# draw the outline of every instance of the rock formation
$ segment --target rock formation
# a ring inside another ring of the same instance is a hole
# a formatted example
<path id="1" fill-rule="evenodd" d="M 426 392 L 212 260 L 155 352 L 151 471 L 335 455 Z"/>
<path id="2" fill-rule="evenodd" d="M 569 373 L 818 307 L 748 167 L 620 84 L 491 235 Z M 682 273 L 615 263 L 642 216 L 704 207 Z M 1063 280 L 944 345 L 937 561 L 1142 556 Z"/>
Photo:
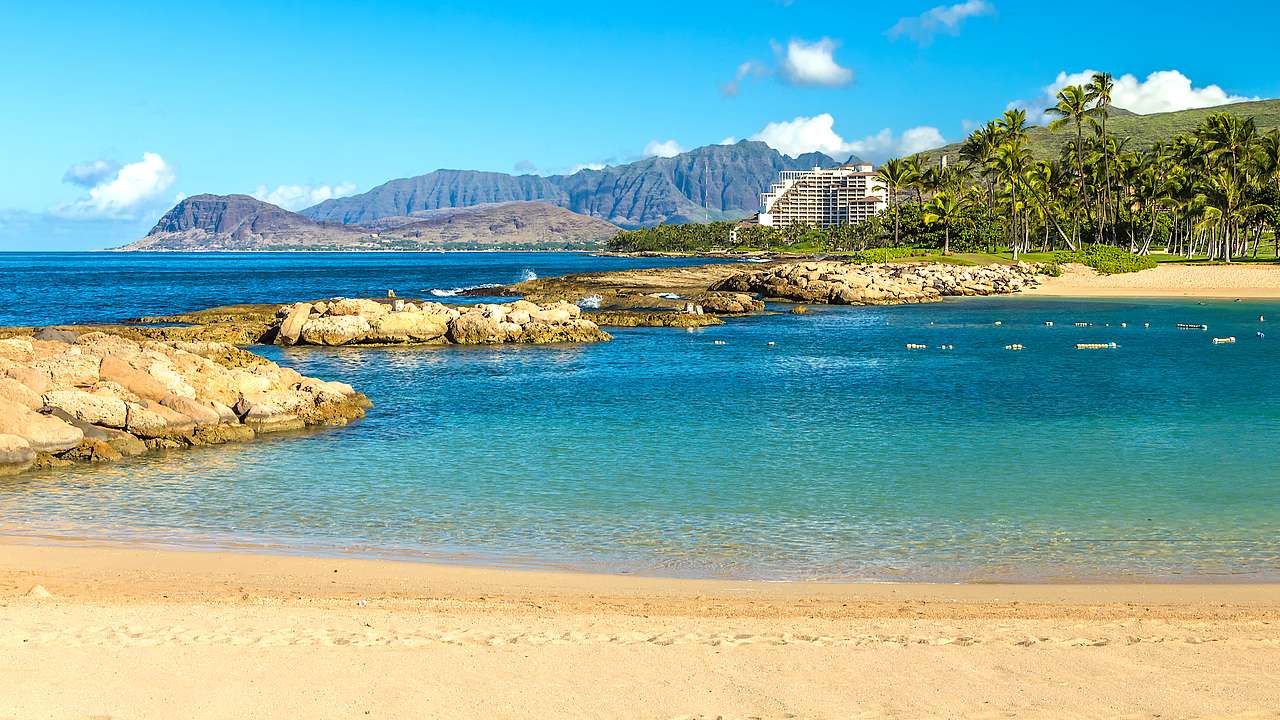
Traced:
<path id="1" fill-rule="evenodd" d="M 247 352 L 220 343 L 140 342 L 101 332 L 89 332 L 65 342 L 16 337 L 0 340 L 0 475 L 19 473 L 33 466 L 58 466 L 77 461 L 107 461 L 156 449 L 249 440 L 258 434 L 318 425 L 342 424 L 362 416 L 370 401 L 347 384 L 306 377 Z"/>
<path id="2" fill-rule="evenodd" d="M 433 302 L 414 303 L 401 300 L 383 300 L 336 298 L 316 303 L 303 302 L 281 307 L 277 315 L 275 342 L 284 345 L 324 345 L 456 344 L 467 345 L 511 343 L 545 344 L 608 341 L 611 337 L 590 320 L 583 318 L 579 306 L 565 302 L 538 304 L 522 300 L 503 304 L 487 304 L 470 307 L 452 307 Z"/>
<path id="3" fill-rule="evenodd" d="M 816 261 L 781 264 L 752 272 L 741 273 L 712 285 L 711 291 L 750 292 L 766 297 L 800 302 L 855 305 L 888 305 L 935 302 L 946 296 L 970 296 L 1014 293 L 1038 283 L 1038 267 L 1024 263 L 1016 265 L 963 266 L 943 264 L 861 264 L 838 261 Z"/>

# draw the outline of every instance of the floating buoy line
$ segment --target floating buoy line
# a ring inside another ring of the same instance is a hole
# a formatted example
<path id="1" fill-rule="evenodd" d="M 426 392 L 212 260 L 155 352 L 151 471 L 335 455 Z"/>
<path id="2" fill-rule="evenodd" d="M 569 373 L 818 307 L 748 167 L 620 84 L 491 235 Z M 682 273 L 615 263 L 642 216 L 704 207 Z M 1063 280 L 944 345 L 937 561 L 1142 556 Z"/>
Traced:
<path id="1" fill-rule="evenodd" d="M 1213 338 L 1211 343 L 1215 345 L 1230 344 L 1235 344 L 1237 339 L 1233 336 L 1228 337 L 1220 338 Z"/>
<path id="2" fill-rule="evenodd" d="M 1209 325 L 1205 324 L 1192 324 L 1178 323 L 1177 326 L 1178 329 L 1195 330 L 1207 330 Z"/>
<path id="3" fill-rule="evenodd" d="M 1075 345 L 1075 349 L 1114 349 L 1118 348 L 1117 343 L 1113 342 L 1107 343 L 1079 343 Z"/>

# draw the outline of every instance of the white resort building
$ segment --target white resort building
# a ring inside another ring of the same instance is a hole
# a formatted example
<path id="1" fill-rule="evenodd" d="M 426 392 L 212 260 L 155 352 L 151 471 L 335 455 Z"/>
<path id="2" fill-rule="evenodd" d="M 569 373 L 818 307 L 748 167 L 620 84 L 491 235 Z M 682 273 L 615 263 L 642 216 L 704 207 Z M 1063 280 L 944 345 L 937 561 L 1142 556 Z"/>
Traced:
<path id="1" fill-rule="evenodd" d="M 884 209 L 887 204 L 887 191 L 877 179 L 872 164 L 860 164 L 828 169 L 817 168 L 807 171 L 782 171 L 770 190 L 762 194 L 762 209 L 756 220 L 760 225 L 782 228 L 799 223 L 820 227 L 829 227 L 862 222 Z"/>

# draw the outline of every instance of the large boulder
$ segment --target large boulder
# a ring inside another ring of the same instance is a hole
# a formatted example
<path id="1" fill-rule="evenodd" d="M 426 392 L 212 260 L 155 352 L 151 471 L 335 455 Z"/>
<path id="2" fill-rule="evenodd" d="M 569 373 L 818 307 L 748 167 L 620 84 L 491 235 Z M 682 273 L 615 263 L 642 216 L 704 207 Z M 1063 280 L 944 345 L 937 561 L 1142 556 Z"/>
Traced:
<path id="1" fill-rule="evenodd" d="M 349 344 L 364 338 L 371 328 L 370 323 L 363 317 L 356 315 L 340 315 L 312 318 L 303 325 L 300 335 L 301 341 L 308 344 L 333 346 Z"/>
<path id="2" fill-rule="evenodd" d="M 370 321 L 371 330 L 367 333 L 365 341 L 394 343 L 401 342 L 426 342 L 442 338 L 448 331 L 449 319 L 447 315 L 405 311 L 384 314 Z"/>
<path id="3" fill-rule="evenodd" d="M 143 439 L 175 438 L 191 434 L 195 428 L 195 423 L 192 418 L 151 400 L 145 400 L 141 403 L 128 403 L 127 431 Z"/>
<path id="4" fill-rule="evenodd" d="M 35 412 L 20 404 L 11 400 L 0 398 L 0 434 L 16 435 L 27 441 L 33 450 L 37 452 L 58 453 L 76 447 L 83 439 L 83 432 L 55 417 Z"/>
<path id="5" fill-rule="evenodd" d="M 372 319 L 391 311 L 391 307 L 386 304 L 367 299 L 344 298 L 330 304 L 328 308 L 328 316 L 361 316 Z"/>
<path id="6" fill-rule="evenodd" d="M 79 390 L 54 390 L 43 395 L 44 404 L 62 409 L 71 415 L 86 422 L 113 428 L 122 428 L 126 426 L 127 410 L 125 402 L 121 399 Z"/>
<path id="7" fill-rule="evenodd" d="M 301 302 L 294 304 L 282 321 L 277 334 L 276 343 L 283 345 L 295 345 L 300 338 L 303 326 L 309 320 L 313 307 L 312 303 Z"/>
<path id="8" fill-rule="evenodd" d="M 27 440 L 22 437 L 10 434 L 0 434 L 0 476 L 12 475 L 25 471 L 34 464 L 36 457 L 36 452 Z"/>
<path id="9" fill-rule="evenodd" d="M 15 379 L 3 376 L 0 380 L 0 396 L 18 403 L 32 410 L 37 410 L 43 407 L 44 403 L 40 395 L 24 384 Z"/>
<path id="10" fill-rule="evenodd" d="M 79 348 L 72 348 L 63 354 L 31 361 L 31 368 L 48 372 L 53 386 L 58 388 L 85 387 L 91 386 L 99 380 L 100 358 L 80 352 Z"/>
<path id="11" fill-rule="evenodd" d="M 114 355 L 107 355 L 102 358 L 100 373 L 102 379 L 119 384 L 142 399 L 160 400 L 170 394 L 169 388 L 150 374 L 133 366 L 124 360 Z"/>
<path id="12" fill-rule="evenodd" d="M 479 312 L 467 312 L 450 321 L 448 336 L 451 341 L 460 344 L 468 345 L 501 343 L 507 335 L 499 326 L 497 321 Z"/>

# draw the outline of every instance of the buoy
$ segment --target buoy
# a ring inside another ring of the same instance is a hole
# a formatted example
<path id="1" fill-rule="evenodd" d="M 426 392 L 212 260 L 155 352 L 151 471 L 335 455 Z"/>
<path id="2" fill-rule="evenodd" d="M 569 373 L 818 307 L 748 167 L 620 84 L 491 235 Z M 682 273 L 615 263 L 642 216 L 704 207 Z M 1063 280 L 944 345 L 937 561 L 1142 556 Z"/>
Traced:
<path id="1" fill-rule="evenodd" d="M 1190 324 L 1178 323 L 1176 327 L 1180 329 L 1195 330 L 1207 330 L 1208 328 L 1207 324 Z"/>
<path id="2" fill-rule="evenodd" d="M 1258 321 L 1261 322 L 1265 322 L 1265 318 L 1262 314 L 1258 317 Z"/>
<path id="3" fill-rule="evenodd" d="M 1002 325 L 1002 321 L 995 321 L 994 325 L 996 326 L 1000 326 Z"/>
<path id="4" fill-rule="evenodd" d="M 1226 344 L 1232 344 L 1236 343 L 1236 338 L 1233 336 L 1229 337 L 1221 338 L 1213 338 L 1211 342 L 1215 345 Z"/>
<path id="5" fill-rule="evenodd" d="M 1092 324 L 1091 323 L 1085 322 L 1075 322 L 1074 325 L 1076 327 L 1088 327 Z"/>
<path id="6" fill-rule="evenodd" d="M 950 344 L 945 344 L 940 346 L 941 351 L 942 350 L 950 350 L 954 349 L 954 346 Z"/>
<path id="7" fill-rule="evenodd" d="M 926 345 L 922 345 L 919 343 L 907 343 L 907 350 L 928 350 L 930 346 Z"/>
<path id="8" fill-rule="evenodd" d="M 1122 327 L 1120 328 L 1127 328 L 1127 322 L 1122 322 L 1120 326 Z"/>
<path id="9" fill-rule="evenodd" d="M 1024 346 L 1021 344 L 1011 344 L 1005 346 L 1005 350 L 1010 350 L 1019 351 L 1024 349 Z"/>
<path id="10" fill-rule="evenodd" d="M 1150 328 L 1150 322 L 1144 322 L 1144 328 Z"/>
<path id="11" fill-rule="evenodd" d="M 1047 321 L 1043 324 L 1047 327 L 1053 327 L 1054 325 L 1053 321 Z"/>
<path id="12" fill-rule="evenodd" d="M 1075 349 L 1115 349 L 1119 346 L 1114 342 L 1110 342 L 1108 343 L 1079 343 L 1075 345 Z"/>
<path id="13" fill-rule="evenodd" d="M 713 343 L 715 345 L 726 345 L 727 343 L 726 341 L 722 340 L 714 340 Z"/>
<path id="14" fill-rule="evenodd" d="M 777 342 L 773 341 L 768 341 L 767 344 L 769 346 L 775 346 Z"/>

